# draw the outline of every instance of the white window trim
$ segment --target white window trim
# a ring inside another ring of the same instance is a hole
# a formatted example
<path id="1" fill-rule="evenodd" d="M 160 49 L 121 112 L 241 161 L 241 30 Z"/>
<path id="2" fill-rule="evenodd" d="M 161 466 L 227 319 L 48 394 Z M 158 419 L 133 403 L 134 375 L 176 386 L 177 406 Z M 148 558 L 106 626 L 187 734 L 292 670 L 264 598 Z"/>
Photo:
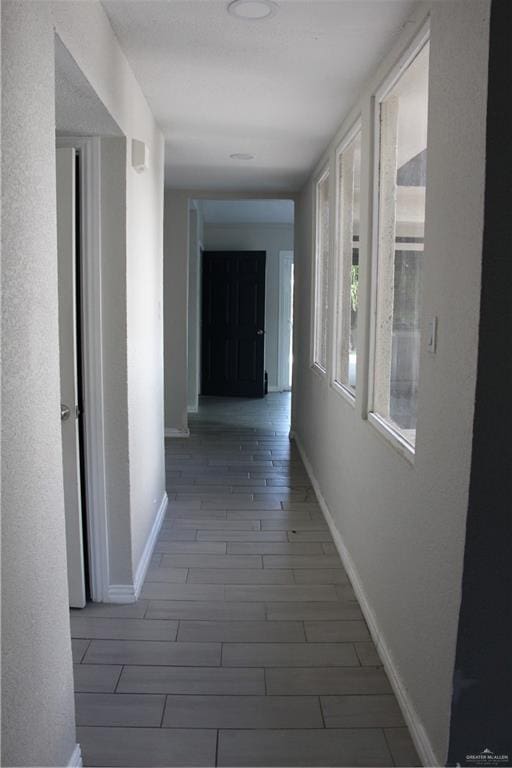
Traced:
<path id="1" fill-rule="evenodd" d="M 322 379 L 327 378 L 327 371 L 328 359 L 325 368 L 315 359 L 316 329 L 316 307 L 317 285 L 317 256 L 319 244 L 318 207 L 318 192 L 320 184 L 328 177 L 330 182 L 330 163 L 328 160 L 320 172 L 316 177 L 314 181 L 314 200 L 313 223 L 313 236 L 312 243 L 313 257 L 311 263 L 312 269 L 311 292 L 311 307 L 310 326 L 311 330 L 310 339 L 310 369 Z M 329 206 L 331 206 L 331 195 L 329 195 Z M 326 321 L 329 322 L 329 314 Z"/>
<path id="2" fill-rule="evenodd" d="M 333 391 L 339 394 L 351 405 L 355 408 L 356 391 L 336 379 L 337 357 L 337 351 L 339 339 L 338 316 L 338 309 L 340 301 L 341 274 L 339 254 L 340 232 L 340 202 L 338 198 L 339 188 L 339 159 L 342 154 L 362 130 L 362 116 L 360 113 L 337 147 L 335 153 L 335 188 L 334 197 L 335 219 L 334 262 L 334 298 L 333 307 L 334 329 L 332 336 L 331 355 L 331 368 L 330 385 Z"/>
<path id="3" fill-rule="evenodd" d="M 286 326 L 288 322 L 288 318 L 284 314 L 283 310 L 287 303 L 287 289 L 285 279 L 285 268 L 291 263 L 293 270 L 294 258 L 294 250 L 279 250 L 279 290 L 278 313 L 278 386 L 279 391 L 290 391 L 291 387 L 288 383 L 284 374 L 284 360 L 287 349 L 285 342 L 288 337 Z M 290 379 L 293 380 L 293 367 L 290 363 Z M 293 315 L 293 292 L 290 295 L 292 313 Z M 293 345 L 293 333 L 292 335 L 292 347 Z"/>
<path id="4" fill-rule="evenodd" d="M 377 413 L 372 411 L 368 413 L 367 421 L 379 434 L 383 436 L 390 445 L 411 464 L 414 465 L 415 459 L 415 448 L 402 436 L 398 430 L 393 429 L 392 425 L 384 419 Z"/>
<path id="5" fill-rule="evenodd" d="M 349 403 L 351 406 L 355 408 L 356 398 L 355 390 L 337 381 L 332 377 L 331 378 L 330 385 L 331 389 Z"/>
<path id="6" fill-rule="evenodd" d="M 371 287 L 370 312 L 370 339 L 368 380 L 367 421 L 382 436 L 405 458 L 414 465 L 416 446 L 410 443 L 386 420 L 374 411 L 374 397 L 376 342 L 378 242 L 379 234 L 380 149 L 380 104 L 398 81 L 403 73 L 429 41 L 431 36 L 430 23 L 430 15 L 426 20 L 374 93 L 372 98 L 373 120 L 373 171 L 372 175 L 373 187 L 372 200 L 371 267 L 370 271 Z"/>

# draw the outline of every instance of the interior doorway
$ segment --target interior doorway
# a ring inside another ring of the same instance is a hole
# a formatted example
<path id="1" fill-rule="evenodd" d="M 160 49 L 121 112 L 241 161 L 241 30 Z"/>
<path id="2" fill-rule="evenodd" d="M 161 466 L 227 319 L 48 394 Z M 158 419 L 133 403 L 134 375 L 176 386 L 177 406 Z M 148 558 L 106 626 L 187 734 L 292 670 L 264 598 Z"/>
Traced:
<path id="1" fill-rule="evenodd" d="M 80 209 L 80 155 L 74 147 L 57 147 L 56 155 L 57 227 L 60 363 L 61 395 L 61 422 L 68 578 L 69 601 L 71 607 L 84 608 L 88 594 L 88 570 L 85 484 L 83 448 L 82 346 L 80 315 L 81 300 L 80 279 L 81 265 L 80 246 L 81 242 Z"/>
<path id="2" fill-rule="evenodd" d="M 265 198 L 261 199 L 211 197 L 189 199 L 189 260 L 187 402 L 189 413 L 197 412 L 199 395 L 214 394 L 209 385 L 209 373 L 204 367 L 231 365 L 224 348 L 217 344 L 213 359 L 213 348 L 205 349 L 203 336 L 205 303 L 204 298 L 204 258 L 207 253 L 232 254 L 243 252 L 265 252 L 264 302 L 263 319 L 254 324 L 253 332 L 262 331 L 260 338 L 252 347 L 246 344 L 244 365 L 259 363 L 259 353 L 263 352 L 263 394 L 291 390 L 291 355 L 293 288 L 294 204 L 293 200 Z M 239 395 L 260 397 L 261 388 L 251 394 L 240 390 Z M 220 280 L 219 289 L 227 281 Z M 223 394 L 218 388 L 215 394 Z"/>
<path id="3" fill-rule="evenodd" d="M 87 600 L 102 601 L 109 599 L 110 577 L 112 566 L 109 543 L 106 432 L 105 423 L 104 326 L 102 239 L 109 231 L 109 218 L 101 215 L 105 200 L 105 186 L 102 182 L 107 173 L 112 179 L 118 170 L 111 155 L 106 153 L 107 142 L 119 142 L 125 151 L 123 134 L 59 38 L 55 35 L 56 192 L 57 197 L 58 281 L 61 391 L 61 421 L 69 596 L 71 607 L 83 607 Z"/>

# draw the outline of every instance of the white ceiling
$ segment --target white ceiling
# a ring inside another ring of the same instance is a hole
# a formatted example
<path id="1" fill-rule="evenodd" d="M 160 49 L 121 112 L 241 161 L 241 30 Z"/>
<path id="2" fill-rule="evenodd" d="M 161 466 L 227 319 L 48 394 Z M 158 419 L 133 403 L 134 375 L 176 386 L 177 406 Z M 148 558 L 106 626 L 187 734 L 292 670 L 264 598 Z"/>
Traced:
<path id="1" fill-rule="evenodd" d="M 201 200 L 196 202 L 202 213 L 205 224 L 216 225 L 259 224 L 293 224 L 294 218 L 294 205 L 292 201 L 286 200 Z"/>
<path id="2" fill-rule="evenodd" d="M 227 14 L 227 0 L 103 0 L 104 8 L 166 138 L 166 184 L 171 187 L 216 190 L 298 191 L 339 125 L 356 100 L 363 83 L 384 56 L 417 4 L 417 0 L 278 0 L 278 13 L 265 21 L 244 21 Z M 242 151 L 256 155 L 254 161 L 233 161 L 228 155 Z"/>

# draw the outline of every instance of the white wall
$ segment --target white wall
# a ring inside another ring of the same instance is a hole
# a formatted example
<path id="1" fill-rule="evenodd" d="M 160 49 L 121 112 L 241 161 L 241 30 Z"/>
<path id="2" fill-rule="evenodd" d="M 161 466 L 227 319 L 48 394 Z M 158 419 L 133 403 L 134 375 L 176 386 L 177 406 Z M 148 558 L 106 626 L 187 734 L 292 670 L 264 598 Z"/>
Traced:
<path id="1" fill-rule="evenodd" d="M 131 169 L 129 153 L 123 148 L 126 194 L 121 190 L 126 247 L 115 253 L 120 241 L 112 242 L 112 251 L 104 245 L 105 278 L 102 303 L 111 308 L 113 336 L 107 340 L 113 350 L 117 343 L 115 363 L 105 354 L 110 403 L 117 389 L 119 407 L 111 420 L 129 425 L 111 453 L 110 489 L 117 502 L 116 515 L 125 533 L 123 562 L 115 577 L 131 583 L 157 507 L 164 495 L 161 286 L 162 262 L 163 139 L 99 3 L 2 2 L 2 117 L 3 127 L 2 328 L 3 403 L 2 444 L 3 535 L 2 540 L 3 763 L 7 765 L 68 765 L 75 744 L 72 673 L 67 591 L 59 401 L 58 321 L 55 185 L 54 46 L 55 30 L 129 141 L 136 136 L 151 147 L 151 169 L 140 176 Z"/>
<path id="2" fill-rule="evenodd" d="M 204 234 L 204 250 L 265 250 L 267 255 L 266 261 L 265 346 L 265 367 L 268 373 L 269 389 L 278 389 L 278 347 L 279 325 L 279 251 L 293 251 L 294 235 L 292 224 L 263 224 L 214 225 L 205 223 Z"/>
<path id="3" fill-rule="evenodd" d="M 187 193 L 165 189 L 164 239 L 164 349 L 165 371 L 164 381 L 165 391 L 165 423 L 166 433 L 188 434 L 187 403 L 188 318 L 189 229 L 188 213 L 189 197 Z"/>
<path id="4" fill-rule="evenodd" d="M 334 178 L 334 148 L 361 111 L 363 118 L 363 161 L 362 170 L 360 331 L 359 374 L 361 385 L 354 408 L 310 368 L 309 354 L 311 293 L 313 190 L 311 180 L 302 191 L 296 210 L 295 368 L 294 372 L 293 427 L 333 519 L 342 547 L 346 550 L 370 617 L 378 628 L 382 653 L 402 688 L 402 696 L 423 760 L 444 764 L 448 741 L 450 705 L 461 582 L 470 465 L 477 351 L 483 213 L 489 0 L 432 3 L 427 202 L 422 327 L 425 340 L 427 320 L 435 314 L 439 319 L 438 353 L 429 355 L 422 344 L 416 454 L 413 466 L 364 419 L 369 341 L 369 250 L 371 126 L 371 96 L 415 30 L 411 25 L 374 77 L 318 166 L 329 160 Z"/>
<path id="5" fill-rule="evenodd" d="M 141 174 L 136 173 L 131 166 L 130 151 L 127 160 L 127 323 L 128 416 L 130 475 L 130 501 L 132 536 L 132 564 L 136 585 L 141 586 L 142 556 L 157 514 L 166 502 L 165 486 L 163 357 L 163 193 L 164 145 L 163 138 L 148 109 L 145 114 L 146 126 L 134 126 L 132 136 L 146 141 L 150 147 L 150 170 Z"/>
<path id="6" fill-rule="evenodd" d="M 110 535 L 108 544 L 111 584 L 129 583 L 132 578 L 131 533 L 130 520 L 126 513 L 130 506 L 129 450 L 127 411 L 128 407 L 128 389 L 125 340 L 127 335 L 126 289 L 126 138 L 101 138 L 101 204 L 103 213 L 101 230 L 102 260 L 102 290 L 104 298 L 102 308 L 104 375 L 103 380 L 105 435 L 105 468 L 106 502 Z"/>
<path id="7" fill-rule="evenodd" d="M 200 322 L 201 312 L 200 308 L 201 292 L 201 249 L 203 242 L 203 220 L 201 211 L 192 201 L 190 205 L 189 220 L 189 282 L 188 305 L 188 347 L 187 370 L 187 407 L 189 412 L 197 412 L 198 406 L 198 398 L 200 390 Z"/>
<path id="8" fill-rule="evenodd" d="M 41 34 L 49 20 L 46 6 L 2 3 L 2 376 L 2 762 L 6 765 L 66 765 L 75 746 L 73 693 L 64 528 L 61 443 L 59 413 L 58 312 L 55 207 L 55 174 L 53 108 L 53 34 Z M 31 121 L 24 118 L 35 94 L 46 95 L 48 102 L 34 105 Z"/>

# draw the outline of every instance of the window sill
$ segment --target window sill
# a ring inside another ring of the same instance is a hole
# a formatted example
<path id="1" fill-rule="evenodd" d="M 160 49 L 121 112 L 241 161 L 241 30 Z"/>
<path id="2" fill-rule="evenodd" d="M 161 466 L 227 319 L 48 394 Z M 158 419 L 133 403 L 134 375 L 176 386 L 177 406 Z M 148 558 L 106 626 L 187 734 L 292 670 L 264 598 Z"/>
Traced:
<path id="1" fill-rule="evenodd" d="M 321 367 L 318 363 L 312 363 L 310 366 L 311 371 L 316 374 L 319 378 L 324 379 L 326 378 L 327 372 L 326 370 Z"/>
<path id="2" fill-rule="evenodd" d="M 340 383 L 335 380 L 331 381 L 331 389 L 339 395 L 348 403 L 353 407 L 355 407 L 355 392 L 351 389 Z"/>
<path id="3" fill-rule="evenodd" d="M 415 449 L 402 435 L 391 427 L 383 418 L 371 411 L 368 415 L 368 421 L 377 432 L 386 439 L 386 440 L 396 451 L 412 465 L 414 465 L 415 459 Z"/>

